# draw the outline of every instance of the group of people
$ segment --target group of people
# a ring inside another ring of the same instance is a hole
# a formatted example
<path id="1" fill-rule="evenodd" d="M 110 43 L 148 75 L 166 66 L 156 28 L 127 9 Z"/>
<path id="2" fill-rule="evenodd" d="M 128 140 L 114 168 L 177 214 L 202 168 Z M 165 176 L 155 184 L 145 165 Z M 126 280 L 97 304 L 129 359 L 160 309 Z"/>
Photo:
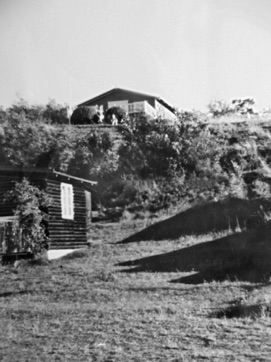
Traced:
<path id="1" fill-rule="evenodd" d="M 103 106 L 96 106 L 97 110 L 97 118 L 98 122 L 96 123 L 100 124 L 104 123 L 104 119 L 105 119 L 104 113 Z M 118 119 L 115 113 L 110 114 L 110 113 L 106 115 L 106 118 L 105 123 L 109 123 L 113 125 L 118 125 Z"/>

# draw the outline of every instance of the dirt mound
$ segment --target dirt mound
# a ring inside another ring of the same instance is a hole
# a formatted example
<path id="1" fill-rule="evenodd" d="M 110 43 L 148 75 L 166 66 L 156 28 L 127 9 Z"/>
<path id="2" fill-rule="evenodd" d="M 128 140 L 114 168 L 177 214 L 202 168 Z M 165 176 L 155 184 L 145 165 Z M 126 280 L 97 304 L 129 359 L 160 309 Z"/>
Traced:
<path id="1" fill-rule="evenodd" d="M 270 213 L 271 209 L 271 200 L 261 199 L 253 200 L 231 199 L 226 201 L 220 201 L 194 207 L 178 214 L 170 218 L 154 224 L 139 232 L 121 241 L 120 243 L 136 242 L 140 241 L 151 240 L 176 239 L 185 235 L 193 235 L 206 234 L 213 231 L 220 231 L 229 229 L 234 231 L 237 227 L 243 229 L 246 228 L 251 229 L 262 223 L 266 214 Z"/>

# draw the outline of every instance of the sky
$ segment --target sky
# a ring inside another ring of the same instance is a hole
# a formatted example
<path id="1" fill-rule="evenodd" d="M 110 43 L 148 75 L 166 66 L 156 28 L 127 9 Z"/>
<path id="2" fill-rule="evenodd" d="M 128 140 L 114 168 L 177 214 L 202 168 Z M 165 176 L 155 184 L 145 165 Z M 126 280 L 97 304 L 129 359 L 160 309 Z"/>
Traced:
<path id="1" fill-rule="evenodd" d="M 51 99 L 73 106 L 116 87 L 128 89 L 160 96 L 172 105 L 184 110 L 205 110 L 208 103 L 215 99 L 230 101 L 235 98 L 254 98 L 258 109 L 271 107 L 271 0 L 45 0 L 0 0 L 0 105 L 5 108 L 22 98 L 30 104 L 45 104 Z"/>

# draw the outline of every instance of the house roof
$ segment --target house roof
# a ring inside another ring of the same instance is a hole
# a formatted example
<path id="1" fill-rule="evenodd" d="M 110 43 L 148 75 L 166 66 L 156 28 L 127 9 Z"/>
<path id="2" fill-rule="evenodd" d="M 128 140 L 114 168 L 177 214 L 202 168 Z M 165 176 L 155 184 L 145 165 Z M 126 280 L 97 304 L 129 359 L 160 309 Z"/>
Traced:
<path id="1" fill-rule="evenodd" d="M 125 89 L 121 88 L 114 88 L 112 89 L 86 101 L 83 102 L 79 104 L 78 103 L 78 107 L 83 106 L 88 104 L 86 103 L 98 101 L 103 98 L 112 94 L 117 91 L 123 91 L 128 93 L 135 94 L 148 97 L 152 97 L 162 104 L 165 107 L 173 113 L 175 114 L 175 110 L 173 106 L 172 106 L 167 102 L 161 98 L 157 96 L 149 94 Z"/>
<path id="2" fill-rule="evenodd" d="M 2 172 L 13 173 L 18 173 L 23 176 L 35 175 L 39 175 L 44 178 L 60 178 L 61 180 L 72 181 L 81 184 L 85 187 L 88 188 L 89 186 L 93 186 L 97 184 L 97 182 L 96 181 L 92 181 L 67 174 L 52 170 L 41 168 L 32 168 L 14 167 L 10 166 L 0 165 L 0 174 L 2 170 Z"/>

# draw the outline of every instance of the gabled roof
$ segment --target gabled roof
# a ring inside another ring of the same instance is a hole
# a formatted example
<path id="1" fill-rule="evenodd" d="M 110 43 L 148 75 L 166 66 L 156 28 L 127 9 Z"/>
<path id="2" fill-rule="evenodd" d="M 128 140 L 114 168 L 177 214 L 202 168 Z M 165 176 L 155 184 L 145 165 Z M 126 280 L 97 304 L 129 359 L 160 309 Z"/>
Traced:
<path id="1" fill-rule="evenodd" d="M 88 188 L 89 186 L 93 186 L 97 184 L 97 182 L 96 181 L 92 181 L 67 174 L 56 171 L 43 168 L 32 168 L 14 167 L 10 166 L 0 165 L 0 173 L 3 172 L 11 173 L 12 174 L 16 173 L 26 177 L 32 175 L 38 175 L 45 179 L 46 178 L 51 178 L 55 179 L 58 178 L 62 180 L 71 181 L 78 183 L 76 184 L 81 184 Z"/>
<path id="2" fill-rule="evenodd" d="M 86 105 L 90 102 L 94 102 L 98 101 L 103 98 L 111 95 L 112 94 L 117 91 L 123 91 L 128 93 L 135 94 L 145 97 L 151 97 L 155 99 L 159 102 L 165 107 L 173 113 L 175 114 L 175 110 L 173 106 L 169 105 L 169 103 L 157 96 L 149 94 L 139 92 L 125 89 L 121 88 L 114 88 L 97 96 L 79 104 L 78 103 L 78 107 Z"/>
<path id="3" fill-rule="evenodd" d="M 56 175 L 56 177 L 60 176 L 68 179 L 69 180 L 71 179 L 72 180 L 87 184 L 92 185 L 90 186 L 97 185 L 97 182 L 96 181 L 92 181 L 77 177 L 69 175 L 70 174 L 67 174 L 55 171 L 54 169 L 52 173 Z"/>

